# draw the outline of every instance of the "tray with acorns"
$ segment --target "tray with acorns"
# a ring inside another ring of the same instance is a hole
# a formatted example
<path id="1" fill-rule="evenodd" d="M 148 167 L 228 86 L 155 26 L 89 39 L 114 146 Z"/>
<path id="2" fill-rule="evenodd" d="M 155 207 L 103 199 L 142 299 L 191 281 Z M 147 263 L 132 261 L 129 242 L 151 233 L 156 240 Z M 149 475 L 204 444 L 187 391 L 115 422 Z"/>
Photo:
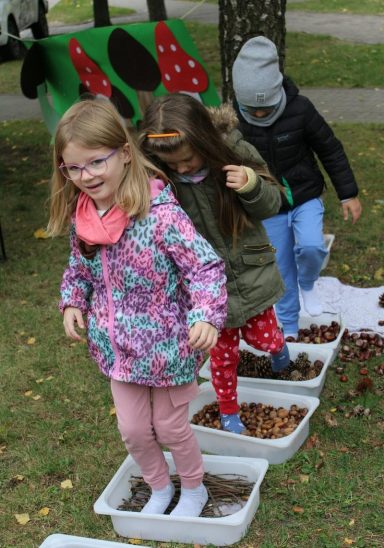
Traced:
<path id="1" fill-rule="evenodd" d="M 238 368 L 238 385 L 248 387 L 318 397 L 323 388 L 327 370 L 333 359 L 333 349 L 319 347 L 322 345 L 312 345 L 296 343 L 287 343 L 290 354 L 291 362 L 288 368 L 279 374 L 272 372 L 271 363 L 269 354 L 255 349 L 241 340 L 240 345 L 240 360 Z M 199 374 L 204 379 L 211 380 L 210 358 L 203 364 Z"/>

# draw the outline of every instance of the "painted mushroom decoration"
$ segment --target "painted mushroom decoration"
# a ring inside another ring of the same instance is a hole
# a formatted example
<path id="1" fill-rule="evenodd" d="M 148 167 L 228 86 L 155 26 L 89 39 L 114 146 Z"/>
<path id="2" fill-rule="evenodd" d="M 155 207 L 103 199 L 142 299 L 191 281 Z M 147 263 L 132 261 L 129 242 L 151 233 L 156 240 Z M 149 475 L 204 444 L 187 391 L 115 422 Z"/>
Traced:
<path id="1" fill-rule="evenodd" d="M 208 76 L 205 70 L 199 62 L 184 51 L 177 41 L 174 35 L 164 22 L 162 21 L 156 25 L 155 32 L 155 40 L 158 57 L 158 62 L 162 77 L 162 82 L 167 91 L 171 93 L 179 92 L 189 94 L 200 100 L 199 93 L 204 92 L 208 86 Z"/>
<path id="2" fill-rule="evenodd" d="M 72 38 L 69 42 L 69 52 L 72 63 L 77 72 L 81 82 L 79 89 L 80 95 L 87 92 L 93 95 L 101 94 L 111 99 L 122 116 L 126 118 L 131 118 L 134 114 L 134 110 L 131 104 L 122 92 L 117 88 L 111 84 L 109 79 L 101 69 L 86 53 L 76 38 Z"/>
<path id="3" fill-rule="evenodd" d="M 157 88 L 161 81 L 161 76 L 159 68 L 156 61 L 149 51 L 137 40 L 131 34 L 120 28 L 116 28 L 111 33 L 108 40 L 108 56 L 112 67 L 119 77 L 130 87 L 136 90 L 139 103 L 142 112 L 144 112 L 147 106 L 152 102 L 153 98 L 152 92 Z"/>

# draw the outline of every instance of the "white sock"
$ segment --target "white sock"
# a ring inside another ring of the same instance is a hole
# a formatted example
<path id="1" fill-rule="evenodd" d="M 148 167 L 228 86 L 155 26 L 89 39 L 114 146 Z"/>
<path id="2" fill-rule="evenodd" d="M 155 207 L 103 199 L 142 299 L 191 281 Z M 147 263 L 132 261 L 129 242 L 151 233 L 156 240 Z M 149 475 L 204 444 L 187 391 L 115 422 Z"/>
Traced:
<path id="1" fill-rule="evenodd" d="M 179 501 L 175 508 L 174 508 L 170 514 L 172 516 L 198 517 L 203 509 L 208 500 L 208 494 L 206 488 L 202 482 L 199 486 L 193 489 L 189 489 L 181 487 L 181 493 Z"/>
<path id="2" fill-rule="evenodd" d="M 301 292 L 304 306 L 307 312 L 312 316 L 317 316 L 323 313 L 323 307 L 316 290 L 314 286 L 312 289 L 308 291 L 301 288 Z"/>
<path id="3" fill-rule="evenodd" d="M 148 514 L 163 514 L 171 502 L 175 492 L 175 488 L 172 482 L 164 488 L 160 490 L 153 490 L 150 498 L 143 508 L 142 507 L 141 513 Z"/>

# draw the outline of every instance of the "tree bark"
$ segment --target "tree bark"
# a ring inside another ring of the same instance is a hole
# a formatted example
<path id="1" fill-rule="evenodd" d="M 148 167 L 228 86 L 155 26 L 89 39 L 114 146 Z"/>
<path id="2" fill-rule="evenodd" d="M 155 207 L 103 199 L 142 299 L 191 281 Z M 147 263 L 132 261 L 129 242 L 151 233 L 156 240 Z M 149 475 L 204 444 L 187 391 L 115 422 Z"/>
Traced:
<path id="1" fill-rule="evenodd" d="M 151 21 L 157 21 L 166 20 L 167 18 L 166 8 L 165 7 L 164 0 L 147 0 L 147 5 L 149 17 L 150 22 Z"/>
<path id="2" fill-rule="evenodd" d="M 95 27 L 111 26 L 111 22 L 109 12 L 108 0 L 93 0 L 94 23 Z"/>
<path id="3" fill-rule="evenodd" d="M 233 63 L 242 45 L 251 38 L 260 35 L 265 36 L 275 43 L 279 52 L 281 72 L 284 72 L 285 48 L 285 22 L 286 0 L 218 0 L 219 6 L 219 34 L 222 80 L 222 97 L 224 102 L 231 101 L 233 97 L 232 78 L 231 72 Z"/>

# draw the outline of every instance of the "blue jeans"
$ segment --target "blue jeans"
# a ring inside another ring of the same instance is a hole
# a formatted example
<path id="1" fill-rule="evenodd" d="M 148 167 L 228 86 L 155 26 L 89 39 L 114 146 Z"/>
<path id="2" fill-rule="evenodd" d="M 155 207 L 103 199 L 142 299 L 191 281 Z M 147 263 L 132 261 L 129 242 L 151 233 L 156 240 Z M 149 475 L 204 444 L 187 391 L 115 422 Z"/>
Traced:
<path id="1" fill-rule="evenodd" d="M 276 257 L 279 270 L 285 285 L 285 293 L 276 306 L 276 310 L 279 321 L 282 323 L 285 333 L 293 333 L 298 331 L 298 323 L 300 307 L 299 294 L 299 286 L 306 291 L 313 288 L 314 282 L 318 279 L 323 261 L 327 253 L 324 246 L 323 235 L 323 219 L 324 207 L 321 198 L 316 198 L 296 207 L 290 211 L 282 213 L 262 222 L 272 244 L 276 249 Z"/>

